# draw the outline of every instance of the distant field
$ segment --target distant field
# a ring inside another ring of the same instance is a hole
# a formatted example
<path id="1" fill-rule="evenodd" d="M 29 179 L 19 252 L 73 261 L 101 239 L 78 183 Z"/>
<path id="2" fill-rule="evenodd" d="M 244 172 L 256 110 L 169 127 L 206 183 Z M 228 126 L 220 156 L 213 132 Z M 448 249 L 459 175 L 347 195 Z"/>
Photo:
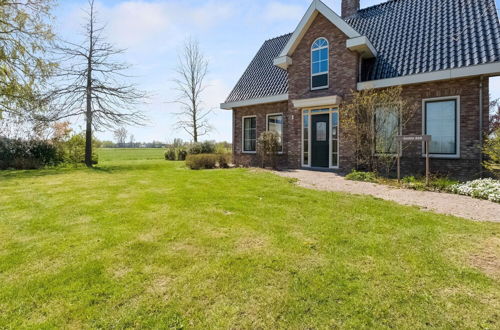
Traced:
<path id="1" fill-rule="evenodd" d="M 100 148 L 98 151 L 99 157 L 99 161 L 111 161 L 134 160 L 149 160 L 164 159 L 165 149 L 161 148 Z"/>

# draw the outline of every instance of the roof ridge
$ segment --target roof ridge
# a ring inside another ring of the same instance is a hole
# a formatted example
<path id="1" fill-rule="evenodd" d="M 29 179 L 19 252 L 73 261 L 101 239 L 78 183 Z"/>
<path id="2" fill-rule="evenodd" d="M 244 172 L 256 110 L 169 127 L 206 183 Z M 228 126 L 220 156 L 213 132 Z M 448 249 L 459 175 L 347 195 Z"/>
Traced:
<path id="1" fill-rule="evenodd" d="M 277 39 L 293 34 L 293 32 L 288 32 L 290 33 L 286 33 L 272 38 L 265 40 L 265 42 L 271 41 Z"/>

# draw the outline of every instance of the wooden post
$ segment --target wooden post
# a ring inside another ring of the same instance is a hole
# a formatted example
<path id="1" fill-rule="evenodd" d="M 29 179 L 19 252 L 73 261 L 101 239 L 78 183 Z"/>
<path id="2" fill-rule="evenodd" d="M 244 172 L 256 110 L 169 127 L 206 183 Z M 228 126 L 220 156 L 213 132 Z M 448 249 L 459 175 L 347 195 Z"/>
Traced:
<path id="1" fill-rule="evenodd" d="M 426 184 L 428 187 L 429 183 L 430 171 L 429 157 L 429 141 L 426 140 L 425 144 L 426 152 Z"/>

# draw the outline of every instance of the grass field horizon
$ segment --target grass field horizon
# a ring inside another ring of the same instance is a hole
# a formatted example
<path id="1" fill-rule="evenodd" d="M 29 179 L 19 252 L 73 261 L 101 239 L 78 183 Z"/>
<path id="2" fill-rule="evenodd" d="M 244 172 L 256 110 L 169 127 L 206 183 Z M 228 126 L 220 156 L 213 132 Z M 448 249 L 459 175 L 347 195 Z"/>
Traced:
<path id="1" fill-rule="evenodd" d="M 180 162 L 163 161 L 163 149 L 100 149 L 100 163 L 95 169 L 71 168 L 30 171 L 0 171 L 0 328 L 345 328 L 496 328 L 500 323 L 500 274 L 495 262 L 500 256 L 500 224 L 475 222 L 431 213 L 366 196 L 357 196 L 303 189 L 286 179 L 265 172 L 246 169 L 190 171 Z"/>

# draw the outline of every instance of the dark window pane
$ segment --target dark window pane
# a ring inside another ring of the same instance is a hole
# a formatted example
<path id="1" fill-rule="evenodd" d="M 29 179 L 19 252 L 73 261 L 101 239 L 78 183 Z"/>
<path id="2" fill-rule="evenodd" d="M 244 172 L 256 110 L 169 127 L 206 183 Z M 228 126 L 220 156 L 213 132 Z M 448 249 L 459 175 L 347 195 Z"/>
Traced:
<path id="1" fill-rule="evenodd" d="M 321 75 L 313 76 L 312 79 L 312 88 L 327 87 L 328 83 L 328 74 L 323 74 Z"/>

